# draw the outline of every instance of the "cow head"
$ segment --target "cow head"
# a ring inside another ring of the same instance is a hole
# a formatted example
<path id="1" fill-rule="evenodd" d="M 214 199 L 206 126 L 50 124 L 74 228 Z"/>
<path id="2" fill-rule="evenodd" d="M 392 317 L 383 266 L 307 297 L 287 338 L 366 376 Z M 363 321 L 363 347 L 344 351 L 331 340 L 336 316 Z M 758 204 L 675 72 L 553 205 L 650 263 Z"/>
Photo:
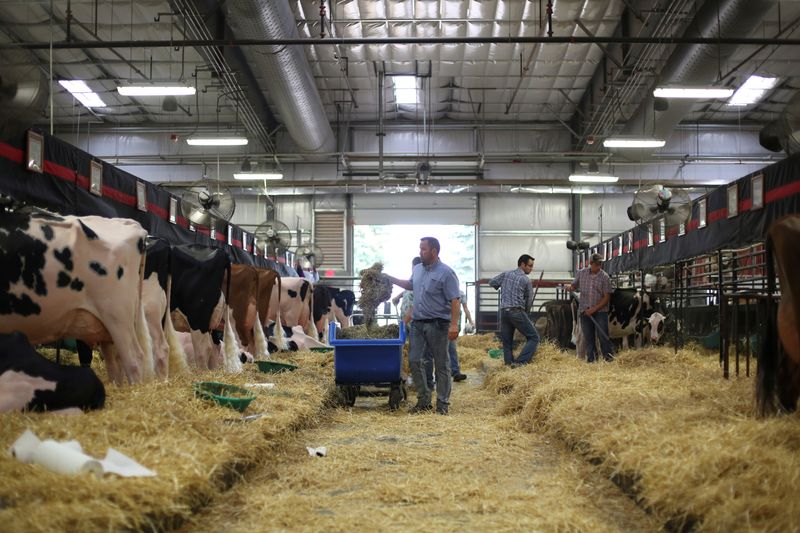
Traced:
<path id="1" fill-rule="evenodd" d="M 658 343 L 665 330 L 665 323 L 668 317 L 658 312 L 653 312 L 648 319 L 650 330 L 650 339 L 652 344 Z"/>

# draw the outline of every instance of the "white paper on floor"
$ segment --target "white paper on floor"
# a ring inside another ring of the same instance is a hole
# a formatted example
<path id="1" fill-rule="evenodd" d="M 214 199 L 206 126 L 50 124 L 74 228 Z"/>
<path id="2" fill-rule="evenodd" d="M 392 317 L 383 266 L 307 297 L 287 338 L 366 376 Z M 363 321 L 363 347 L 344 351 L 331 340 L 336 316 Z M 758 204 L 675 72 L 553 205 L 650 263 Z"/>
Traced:
<path id="1" fill-rule="evenodd" d="M 79 442 L 75 440 L 59 442 L 49 439 L 42 441 L 31 430 L 25 430 L 21 436 L 13 443 L 9 451 L 12 456 L 25 463 L 32 463 L 39 464 L 52 471 L 65 474 L 74 474 L 90 472 L 99 477 L 106 473 L 114 473 L 124 477 L 137 477 L 156 476 L 155 472 L 146 468 L 127 456 L 109 447 L 105 459 L 98 460 L 84 453 Z"/>
<path id="2" fill-rule="evenodd" d="M 307 450 L 310 456 L 315 457 L 323 457 L 327 455 L 327 448 L 324 446 L 313 448 L 315 447 L 306 447 Z"/>

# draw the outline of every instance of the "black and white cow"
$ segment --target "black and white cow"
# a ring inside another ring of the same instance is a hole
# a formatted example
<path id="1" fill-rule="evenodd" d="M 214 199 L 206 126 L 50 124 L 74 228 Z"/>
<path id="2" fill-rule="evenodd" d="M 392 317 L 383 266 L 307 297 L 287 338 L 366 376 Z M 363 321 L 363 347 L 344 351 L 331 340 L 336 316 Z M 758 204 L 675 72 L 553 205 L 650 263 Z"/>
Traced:
<path id="1" fill-rule="evenodd" d="M 621 339 L 623 349 L 629 348 L 628 339 L 630 335 L 637 335 L 637 345 L 640 345 L 643 337 L 648 338 L 652 344 L 657 344 L 664 332 L 664 324 L 666 317 L 662 312 L 659 300 L 655 298 L 648 292 L 642 292 L 633 288 L 616 288 L 612 294 L 609 306 L 609 338 L 614 339 Z M 572 309 L 573 329 L 572 342 L 576 345 L 579 357 L 584 357 L 586 348 L 583 343 L 583 336 L 577 314 L 577 301 L 573 300 Z M 642 320 L 638 319 L 641 311 Z"/>
<path id="2" fill-rule="evenodd" d="M 48 360 L 33 349 L 24 334 L 17 332 L 7 334 L 0 334 L 0 413 L 22 409 L 38 411 L 53 411 L 74 407 L 87 410 L 103 408 L 105 400 L 105 390 L 103 384 L 91 368 L 79 366 L 64 366 Z"/>
<path id="3" fill-rule="evenodd" d="M 60 216 L 44 213 L 18 213 L 0 213 L 0 333 L 23 332 L 33 344 L 50 343 L 62 338 L 77 338 L 91 345 L 100 342 L 110 379 L 118 383 L 126 381 L 134 384 L 154 376 L 151 338 L 146 326 L 141 295 L 144 267 L 146 231 L 136 221 L 116 218 Z"/>
<path id="4" fill-rule="evenodd" d="M 224 320 L 225 314 L 230 312 L 223 293 L 223 279 L 230 270 L 230 260 L 223 250 L 200 245 L 178 245 L 171 248 L 171 284 L 170 305 L 171 317 L 176 330 L 190 333 L 193 357 L 196 365 L 205 368 L 217 368 L 222 365 L 226 371 L 241 371 L 240 348 L 236 342 L 231 319 Z M 225 353 L 221 354 L 219 346 L 214 341 L 210 332 L 224 326 Z"/>
<path id="5" fill-rule="evenodd" d="M 356 299 L 353 291 L 345 289 L 341 289 L 320 284 L 314 285 L 314 322 L 320 338 L 324 338 L 327 333 L 329 323 L 335 321 L 339 323 L 343 328 L 352 326 L 351 319 Z"/>

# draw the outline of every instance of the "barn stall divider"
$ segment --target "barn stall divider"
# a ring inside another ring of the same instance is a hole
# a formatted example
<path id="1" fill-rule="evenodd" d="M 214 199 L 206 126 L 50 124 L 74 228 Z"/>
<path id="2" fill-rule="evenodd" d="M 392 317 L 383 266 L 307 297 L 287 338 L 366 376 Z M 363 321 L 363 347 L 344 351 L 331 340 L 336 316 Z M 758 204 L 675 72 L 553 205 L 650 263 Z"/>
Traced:
<path id="1" fill-rule="evenodd" d="M 717 348 L 724 377 L 730 375 L 730 351 L 735 351 L 735 375 L 740 373 L 740 357 L 744 357 L 745 375 L 750 374 L 750 355 L 756 353 L 759 340 L 755 334 L 767 308 L 767 300 L 779 300 L 780 294 L 770 294 L 767 285 L 763 242 L 772 223 L 785 216 L 800 212 L 800 153 L 720 187 L 693 201 L 690 220 L 679 226 L 668 226 L 658 217 L 606 240 L 579 255 L 578 268 L 586 266 L 591 253 L 600 253 L 606 258 L 604 269 L 618 280 L 627 280 L 628 285 L 645 289 L 645 275 L 654 274 L 653 279 L 668 278 L 668 287 L 647 287 L 653 295 L 662 299 L 676 319 L 671 330 L 676 352 L 689 338 L 700 339 L 706 347 Z"/>

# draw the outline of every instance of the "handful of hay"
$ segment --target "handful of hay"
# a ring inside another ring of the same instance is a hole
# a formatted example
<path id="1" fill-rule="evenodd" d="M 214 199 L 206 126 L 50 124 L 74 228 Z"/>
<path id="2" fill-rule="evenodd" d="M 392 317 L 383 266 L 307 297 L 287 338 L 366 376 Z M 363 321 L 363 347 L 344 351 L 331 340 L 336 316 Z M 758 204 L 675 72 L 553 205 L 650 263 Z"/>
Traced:
<path id="1" fill-rule="evenodd" d="M 360 283 L 361 295 L 358 303 L 363 313 L 366 325 L 370 326 L 374 323 L 377 306 L 391 298 L 392 284 L 386 275 L 382 273 L 383 265 L 381 262 L 376 262 L 370 267 L 360 271 L 361 280 Z"/>

